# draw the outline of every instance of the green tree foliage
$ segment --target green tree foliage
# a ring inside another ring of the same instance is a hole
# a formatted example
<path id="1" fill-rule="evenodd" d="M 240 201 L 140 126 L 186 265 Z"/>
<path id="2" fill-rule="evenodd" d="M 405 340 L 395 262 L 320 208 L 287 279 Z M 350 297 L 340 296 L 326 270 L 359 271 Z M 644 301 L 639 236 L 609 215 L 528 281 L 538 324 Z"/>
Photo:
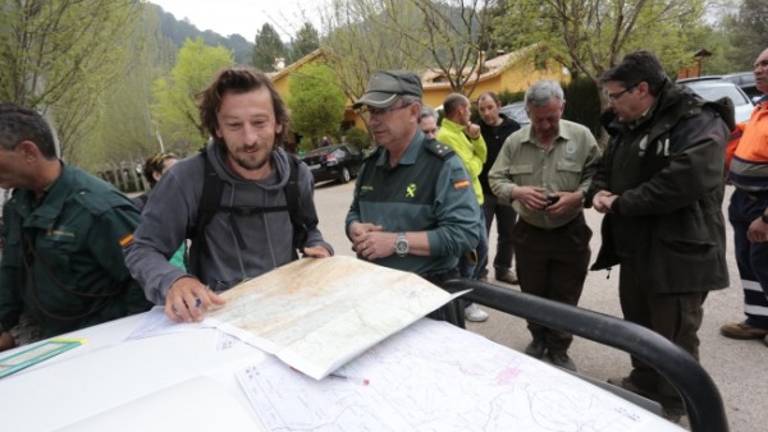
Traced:
<path id="1" fill-rule="evenodd" d="M 321 40 L 321 47 L 324 51 L 328 65 L 336 72 L 345 95 L 351 100 L 355 100 L 363 94 L 369 78 L 375 71 L 392 69 L 411 70 L 422 70 L 424 63 L 421 58 L 417 60 L 416 52 L 422 52 L 401 29 L 389 25 L 378 18 L 383 12 L 383 0 L 333 0 L 321 14 L 323 22 L 324 32 L 327 36 Z M 405 6 L 399 10 L 406 15 L 414 9 Z"/>
<path id="2" fill-rule="evenodd" d="M 257 34 L 255 38 L 255 45 L 253 51 L 253 65 L 258 69 L 264 72 L 271 72 L 275 71 L 275 66 L 277 59 L 286 57 L 286 50 L 279 36 L 273 27 L 268 23 L 264 23 L 261 29 Z"/>
<path id="3" fill-rule="evenodd" d="M 730 37 L 731 48 L 726 56 L 732 63 L 733 70 L 751 70 L 754 61 L 757 57 L 768 45 L 768 3 L 764 0 L 743 0 L 736 15 L 727 17 L 725 21 L 726 32 Z"/>
<path id="4" fill-rule="evenodd" d="M 63 158 L 77 163 L 78 145 L 88 131 L 100 96 L 109 85 L 125 72 L 129 56 L 121 42 L 132 37 L 133 24 L 139 15 L 140 3 L 130 0 L 107 0 L 75 1 L 58 0 L 40 1 L 0 1 L 0 100 L 9 101 L 35 109 L 47 115 L 57 130 Z"/>
<path id="5" fill-rule="evenodd" d="M 210 83 L 217 71 L 234 63 L 232 53 L 224 47 L 212 47 L 205 44 L 201 37 L 194 40 L 187 40 L 177 55 L 177 61 L 169 76 L 156 80 L 153 84 L 152 92 L 155 102 L 152 106 L 152 116 L 159 124 L 163 139 L 174 148 L 189 151 L 200 146 L 207 137 L 207 132 L 201 124 L 195 102 L 196 95 Z"/>
<path id="6" fill-rule="evenodd" d="M 311 23 L 306 22 L 297 33 L 295 38 L 292 43 L 290 61 L 294 62 L 300 59 L 306 55 L 314 51 L 320 47 L 320 41 L 318 31 Z"/>
<path id="7" fill-rule="evenodd" d="M 497 17 L 494 23 L 494 37 L 499 45 L 511 50 L 542 41 L 551 51 L 551 55 L 576 74 L 596 80 L 601 73 L 619 62 L 624 54 L 642 48 L 655 52 L 669 69 L 674 70 L 690 63 L 692 53 L 688 49 L 690 34 L 701 26 L 704 6 L 704 0 L 519 0 L 503 2 L 507 12 Z"/>
<path id="8" fill-rule="evenodd" d="M 292 74 L 289 79 L 290 95 L 287 101 L 290 110 L 293 129 L 310 140 L 302 140 L 301 149 L 310 150 L 313 146 L 308 142 L 317 143 L 323 135 L 337 136 L 343 116 L 345 105 L 345 96 L 339 86 L 337 76 L 331 68 L 322 64 L 311 64 L 302 68 L 300 72 Z"/>

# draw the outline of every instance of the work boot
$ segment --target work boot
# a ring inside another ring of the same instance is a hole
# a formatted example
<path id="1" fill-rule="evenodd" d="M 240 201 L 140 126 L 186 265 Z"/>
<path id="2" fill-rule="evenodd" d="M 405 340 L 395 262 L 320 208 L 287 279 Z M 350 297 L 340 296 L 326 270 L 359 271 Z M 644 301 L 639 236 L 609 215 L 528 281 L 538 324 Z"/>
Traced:
<path id="1" fill-rule="evenodd" d="M 674 405 L 670 406 L 662 406 L 662 416 L 669 421 L 675 423 L 680 423 L 682 417 L 688 414 L 687 413 L 684 407 L 680 405 Z"/>
<path id="2" fill-rule="evenodd" d="M 510 284 L 515 285 L 520 284 L 514 271 L 510 270 L 496 270 L 495 276 L 496 280 Z"/>
<path id="3" fill-rule="evenodd" d="M 644 389 L 637 385 L 635 383 L 630 377 L 624 377 L 622 378 L 610 378 L 606 381 L 610 384 L 624 389 L 628 391 L 639 395 L 648 399 L 654 400 L 658 399 L 659 396 L 652 391 L 647 389 Z"/>
<path id="4" fill-rule="evenodd" d="M 541 359 L 544 355 L 546 348 L 544 344 L 541 340 L 534 339 L 533 341 L 528 344 L 524 350 L 524 353 L 528 355 L 537 359 Z"/>
<path id="5" fill-rule="evenodd" d="M 561 368 L 575 372 L 577 371 L 576 366 L 572 359 L 568 356 L 567 352 L 563 351 L 556 351 L 548 350 L 548 358 L 551 364 Z"/>
<path id="6" fill-rule="evenodd" d="M 722 335 L 729 338 L 745 340 L 750 339 L 760 339 L 768 336 L 768 329 L 751 326 L 745 322 L 740 322 L 738 323 L 728 323 L 721 326 L 720 331 Z"/>
<path id="7" fill-rule="evenodd" d="M 477 304 L 472 303 L 465 308 L 465 320 L 473 322 L 483 322 L 487 320 L 489 316 L 486 312 L 481 309 Z"/>

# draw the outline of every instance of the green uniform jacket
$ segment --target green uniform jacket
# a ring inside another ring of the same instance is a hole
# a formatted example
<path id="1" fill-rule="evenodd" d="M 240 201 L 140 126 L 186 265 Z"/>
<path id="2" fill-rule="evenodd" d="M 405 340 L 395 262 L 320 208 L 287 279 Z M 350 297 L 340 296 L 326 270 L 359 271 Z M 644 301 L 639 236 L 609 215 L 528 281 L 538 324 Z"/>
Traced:
<path id="1" fill-rule="evenodd" d="M 15 325 L 21 313 L 26 312 L 40 327 L 44 338 L 147 310 L 150 305 L 139 286 L 131 277 L 124 263 L 121 241 L 128 243 L 139 220 L 139 213 L 130 201 L 110 185 L 78 169 L 64 165 L 60 177 L 50 186 L 41 203 L 37 206 L 32 191 L 16 190 L 3 209 L 5 226 L 2 233 L 5 247 L 0 269 L 0 325 L 4 331 Z"/>
<path id="2" fill-rule="evenodd" d="M 471 178 L 474 192 L 479 204 L 483 204 L 484 198 L 482 187 L 479 178 L 487 157 L 487 147 L 482 135 L 475 139 L 470 139 L 464 132 L 464 126 L 447 119 L 444 119 L 437 134 L 436 139 L 440 142 L 447 145 L 459 156 Z"/>
<path id="3" fill-rule="evenodd" d="M 434 140 L 425 140 L 422 132 L 418 130 L 396 167 L 390 168 L 388 164 L 388 152 L 381 147 L 366 159 L 358 177 L 354 194 L 354 199 L 346 219 L 346 229 L 353 222 L 373 223 L 383 226 L 384 231 L 392 232 L 427 231 L 431 256 L 408 255 L 404 257 L 394 255 L 374 261 L 379 265 L 424 275 L 441 273 L 456 268 L 460 256 L 466 251 L 475 249 L 484 228 L 480 215 L 481 210 L 472 192 L 470 180 L 460 161 L 450 149 Z"/>

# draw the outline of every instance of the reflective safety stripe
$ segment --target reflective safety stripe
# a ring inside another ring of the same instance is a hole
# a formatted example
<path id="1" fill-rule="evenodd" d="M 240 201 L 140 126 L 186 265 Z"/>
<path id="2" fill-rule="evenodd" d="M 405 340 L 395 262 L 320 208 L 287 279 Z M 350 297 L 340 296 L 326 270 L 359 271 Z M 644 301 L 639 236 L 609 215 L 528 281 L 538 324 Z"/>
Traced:
<path id="1" fill-rule="evenodd" d="M 759 282 L 750 280 L 746 280 L 742 279 L 741 281 L 743 289 L 746 290 L 752 291 L 763 292 L 763 290 Z"/>
<path id="2" fill-rule="evenodd" d="M 764 317 L 768 317 L 768 306 L 761 306 L 751 305 L 747 304 L 746 306 L 745 304 L 745 313 L 749 315 L 759 316 Z"/>

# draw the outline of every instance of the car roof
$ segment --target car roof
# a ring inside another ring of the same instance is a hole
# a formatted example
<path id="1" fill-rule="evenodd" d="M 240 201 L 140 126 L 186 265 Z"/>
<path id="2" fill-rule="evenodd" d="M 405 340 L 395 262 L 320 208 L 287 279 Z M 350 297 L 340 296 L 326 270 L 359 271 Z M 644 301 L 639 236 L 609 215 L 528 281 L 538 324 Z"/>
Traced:
<path id="1" fill-rule="evenodd" d="M 690 87 L 739 87 L 732 82 L 728 81 L 720 80 L 713 80 L 709 81 L 693 81 L 681 83 Z"/>
<path id="2" fill-rule="evenodd" d="M 715 81 L 722 81 L 723 77 L 722 75 L 709 75 L 705 76 L 679 79 L 676 82 L 680 84 L 687 83 L 699 82 L 704 81 L 708 82 Z"/>

